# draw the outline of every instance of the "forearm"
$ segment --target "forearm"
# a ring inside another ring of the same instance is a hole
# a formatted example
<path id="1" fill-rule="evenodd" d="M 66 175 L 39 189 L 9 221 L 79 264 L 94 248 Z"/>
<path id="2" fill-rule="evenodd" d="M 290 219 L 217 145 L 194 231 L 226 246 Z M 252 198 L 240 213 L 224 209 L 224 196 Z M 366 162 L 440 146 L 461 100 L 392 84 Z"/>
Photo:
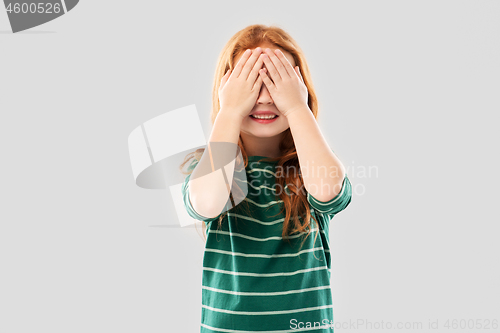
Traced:
<path id="1" fill-rule="evenodd" d="M 189 193 L 192 205 L 196 212 L 206 217 L 215 217 L 221 213 L 228 200 L 231 189 L 229 184 L 232 184 L 235 164 L 230 162 L 236 155 L 241 125 L 241 117 L 232 113 L 220 110 L 213 126 L 208 145 L 198 164 L 192 173 L 189 185 Z M 222 172 L 224 168 L 226 179 Z"/>
<path id="2" fill-rule="evenodd" d="M 332 199 L 340 192 L 345 174 L 345 169 L 342 163 L 332 151 L 322 134 L 317 122 L 309 108 L 304 107 L 293 112 L 287 116 L 288 121 L 297 152 L 302 176 L 306 190 L 314 197 L 320 201 L 326 202 Z"/>
<path id="3" fill-rule="evenodd" d="M 227 110 L 221 109 L 218 114 L 214 122 L 213 128 L 208 142 L 223 142 L 232 143 L 235 145 L 237 145 L 239 139 L 242 121 L 243 119 L 236 112 L 232 112 L 232 110 Z"/>

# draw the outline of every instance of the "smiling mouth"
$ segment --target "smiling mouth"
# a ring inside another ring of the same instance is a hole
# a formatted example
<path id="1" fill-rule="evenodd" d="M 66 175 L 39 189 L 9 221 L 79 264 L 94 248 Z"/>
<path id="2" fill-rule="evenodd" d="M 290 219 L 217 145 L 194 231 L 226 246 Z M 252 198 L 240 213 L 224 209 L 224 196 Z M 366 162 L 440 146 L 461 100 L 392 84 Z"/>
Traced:
<path id="1" fill-rule="evenodd" d="M 261 120 L 273 119 L 279 117 L 276 115 L 251 115 L 249 116 L 255 119 L 263 119 Z"/>

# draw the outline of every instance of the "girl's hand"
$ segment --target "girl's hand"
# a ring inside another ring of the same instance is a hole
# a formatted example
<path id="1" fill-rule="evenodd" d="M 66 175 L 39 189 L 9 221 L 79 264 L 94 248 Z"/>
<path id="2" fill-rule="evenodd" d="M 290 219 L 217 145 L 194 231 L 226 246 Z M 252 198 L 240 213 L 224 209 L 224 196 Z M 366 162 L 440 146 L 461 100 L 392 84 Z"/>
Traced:
<path id="1" fill-rule="evenodd" d="M 232 72 L 228 70 L 221 80 L 221 84 L 219 88 L 219 100 L 221 109 L 225 112 L 237 113 L 243 119 L 249 114 L 254 107 L 262 85 L 262 79 L 259 72 L 263 65 L 263 60 L 260 56 L 262 49 L 259 47 L 253 51 L 249 49 L 243 54 Z"/>
<path id="2" fill-rule="evenodd" d="M 264 70 L 260 70 L 259 73 L 274 102 L 275 105 L 284 116 L 287 116 L 294 111 L 303 107 L 308 108 L 308 91 L 301 75 L 299 67 L 293 68 L 289 61 L 278 48 L 275 53 L 271 49 L 266 49 L 265 54 L 260 57 L 264 57 L 264 63 L 268 70 L 267 71 L 270 75 L 270 79 Z"/>

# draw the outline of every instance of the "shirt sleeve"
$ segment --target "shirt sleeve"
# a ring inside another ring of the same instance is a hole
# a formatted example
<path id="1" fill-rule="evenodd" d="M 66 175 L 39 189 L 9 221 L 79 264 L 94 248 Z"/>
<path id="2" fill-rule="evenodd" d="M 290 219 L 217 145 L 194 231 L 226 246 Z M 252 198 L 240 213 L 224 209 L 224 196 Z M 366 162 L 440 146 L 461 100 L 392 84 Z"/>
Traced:
<path id="1" fill-rule="evenodd" d="M 205 222 L 207 224 L 213 221 L 218 219 L 221 214 L 213 218 L 209 218 L 201 215 L 195 211 L 190 200 L 189 189 L 189 181 L 191 177 L 191 172 L 185 179 L 183 184 L 182 189 L 183 202 L 188 214 L 193 218 L 197 220 Z M 188 167 L 188 171 L 193 171 L 199 161 L 194 159 Z"/>
<path id="2" fill-rule="evenodd" d="M 313 196 L 308 192 L 307 195 L 307 199 L 311 207 L 320 213 L 325 214 L 331 217 L 345 209 L 351 201 L 352 191 L 352 186 L 346 174 L 344 178 L 341 190 L 335 197 L 330 200 L 326 202 L 320 201 Z"/>

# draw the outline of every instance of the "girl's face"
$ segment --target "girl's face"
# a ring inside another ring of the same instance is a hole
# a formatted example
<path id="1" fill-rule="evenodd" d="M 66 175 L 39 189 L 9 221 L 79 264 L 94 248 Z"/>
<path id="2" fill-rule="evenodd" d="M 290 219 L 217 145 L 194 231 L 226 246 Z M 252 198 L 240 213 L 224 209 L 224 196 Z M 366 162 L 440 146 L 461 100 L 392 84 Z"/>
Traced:
<path id="1" fill-rule="evenodd" d="M 255 105 L 246 118 L 242 122 L 241 127 L 241 131 L 250 136 L 261 137 L 273 137 L 283 132 L 289 128 L 289 125 L 287 120 L 276 107 L 271 96 L 264 83 L 262 83 L 261 89 L 257 98 Z M 260 111 L 267 111 L 267 113 L 278 115 L 272 121 L 268 120 L 261 120 L 253 118 L 250 114 L 256 113 L 260 113 Z M 284 54 L 293 67 L 296 65 L 292 55 L 288 52 L 279 48 Z M 264 51 L 268 47 L 274 52 L 278 47 L 268 43 L 264 43 L 258 46 Z M 268 77 L 271 78 L 269 71 L 263 63 L 262 68 L 266 68 Z M 234 63 L 237 64 L 241 55 L 241 54 L 235 58 Z"/>

